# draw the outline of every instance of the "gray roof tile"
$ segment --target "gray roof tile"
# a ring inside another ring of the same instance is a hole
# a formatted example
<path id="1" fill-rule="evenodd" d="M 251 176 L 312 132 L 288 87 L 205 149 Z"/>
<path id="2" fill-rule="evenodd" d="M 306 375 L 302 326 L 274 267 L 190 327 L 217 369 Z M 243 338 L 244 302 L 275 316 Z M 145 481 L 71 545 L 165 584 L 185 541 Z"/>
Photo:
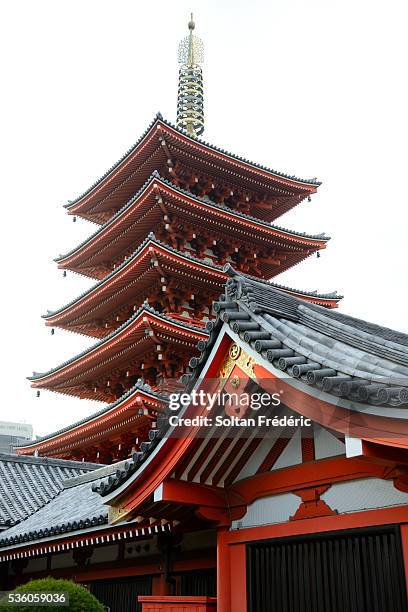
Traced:
<path id="1" fill-rule="evenodd" d="M 108 509 L 99 495 L 92 490 L 92 481 L 97 482 L 124 467 L 127 462 L 121 462 L 110 466 L 103 466 L 92 464 L 84 464 L 92 467 L 82 471 L 71 469 L 70 476 L 60 483 L 58 490 L 46 503 L 36 509 L 30 509 L 20 523 L 10 527 L 1 533 L 0 542 L 0 547 L 47 538 L 64 533 L 68 533 L 108 523 Z M 42 463 L 49 464 L 55 460 L 41 458 Z M 23 489 L 27 484 L 22 478 L 18 485 Z M 55 462 L 82 465 L 76 462 L 62 462 L 56 459 Z M 89 469 L 94 470 L 90 474 Z"/>
<path id="2" fill-rule="evenodd" d="M 100 466 L 88 463 L 38 457 L 27 457 L 10 454 L 0 454 L 0 526 L 10 526 L 26 519 L 29 515 L 45 506 L 60 493 L 64 486 L 64 481 L 69 478 L 83 474 L 95 469 Z"/>
<path id="3" fill-rule="evenodd" d="M 384 407 L 384 417 L 387 413 L 387 406 L 408 407 L 408 335 L 306 302 L 296 297 L 282 293 L 268 283 L 246 277 L 227 265 L 226 270 L 230 276 L 219 302 L 214 303 L 213 308 L 218 318 L 207 323 L 208 341 L 199 343 L 201 355 L 190 360 L 191 373 L 183 378 L 188 390 L 194 386 L 223 324 L 227 323 L 240 338 L 269 361 L 292 377 L 303 381 L 337 397 L 346 397 L 356 403 L 369 403 Z M 120 486 L 140 468 L 165 434 L 167 422 L 166 418 L 158 421 L 158 428 L 150 431 L 149 441 L 142 445 L 142 452 L 135 453 L 124 469 L 118 469 L 115 474 L 94 484 L 93 488 L 103 496 L 108 495 Z M 242 323 L 256 323 L 256 329 L 246 330 Z"/>

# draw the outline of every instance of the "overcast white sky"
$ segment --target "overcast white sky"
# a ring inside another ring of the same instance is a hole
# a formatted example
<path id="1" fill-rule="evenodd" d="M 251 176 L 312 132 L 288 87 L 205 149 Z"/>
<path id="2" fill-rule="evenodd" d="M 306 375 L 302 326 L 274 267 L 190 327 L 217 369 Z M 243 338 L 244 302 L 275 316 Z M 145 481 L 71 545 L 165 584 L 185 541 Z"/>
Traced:
<path id="1" fill-rule="evenodd" d="M 0 27 L 1 75 L 1 112 L 2 230 L 2 396 L 0 419 L 31 422 L 37 435 L 48 433 L 101 408 L 102 404 L 73 399 L 42 391 L 39 400 L 25 379 L 33 370 L 46 371 L 92 344 L 92 340 L 58 330 L 52 337 L 39 316 L 67 302 L 94 283 L 71 273 L 64 279 L 52 259 L 76 245 L 94 230 L 94 225 L 79 220 L 74 225 L 61 205 L 84 191 L 136 141 L 158 110 L 171 121 L 175 121 L 178 68 L 177 45 L 186 34 L 190 9 L 195 12 L 196 34 L 204 40 L 206 52 L 204 69 L 206 127 L 205 140 L 281 171 L 303 177 L 317 177 L 324 182 L 316 196 L 279 220 L 278 224 L 309 232 L 324 231 L 333 238 L 320 260 L 314 257 L 276 279 L 280 282 L 305 289 L 337 290 L 345 295 L 341 311 L 408 332 L 407 309 L 407 107 L 407 3 L 403 1 L 343 0 L 179 0 L 172 2 L 161 0 L 15 0 L 1 3 Z"/>

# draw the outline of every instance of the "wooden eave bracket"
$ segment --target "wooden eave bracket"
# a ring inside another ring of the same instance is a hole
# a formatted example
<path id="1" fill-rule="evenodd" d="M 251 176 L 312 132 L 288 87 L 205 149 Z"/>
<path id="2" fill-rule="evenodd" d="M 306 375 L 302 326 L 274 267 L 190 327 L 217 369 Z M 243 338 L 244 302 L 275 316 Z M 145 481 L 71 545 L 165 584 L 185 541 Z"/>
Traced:
<path id="1" fill-rule="evenodd" d="M 161 502 L 191 505 L 196 507 L 195 513 L 200 518 L 207 521 L 216 522 L 219 526 L 226 525 L 230 525 L 232 521 L 241 518 L 245 515 L 247 508 L 244 500 L 233 492 L 229 493 L 223 489 L 206 485 L 202 485 L 195 483 L 171 479 L 163 481 L 154 493 L 154 501 Z"/>
<path id="2" fill-rule="evenodd" d="M 155 197 L 160 209 L 163 213 L 165 215 L 169 216 L 169 212 L 165 204 L 164 203 L 162 195 L 160 188 L 156 183 L 154 186 L 154 190 L 156 194 Z"/>
<path id="3" fill-rule="evenodd" d="M 393 483 L 395 488 L 401 492 L 408 493 L 408 468 L 398 468 L 394 471 L 393 478 Z"/>
<path id="4" fill-rule="evenodd" d="M 167 160 L 169 160 L 172 162 L 171 165 L 174 166 L 174 163 L 168 146 L 165 137 L 165 133 L 160 124 L 158 124 L 157 127 L 156 134 L 161 145 L 166 155 Z"/>
<path id="5" fill-rule="evenodd" d="M 297 465 L 279 470 L 258 474 L 251 478 L 236 482 L 232 485 L 231 490 L 238 494 L 249 504 L 259 498 L 280 493 L 293 492 L 314 489 L 336 482 L 340 482 L 370 477 L 379 478 L 390 477 L 382 466 L 361 458 L 341 458 L 324 459 L 310 463 Z"/>
<path id="6" fill-rule="evenodd" d="M 300 497 L 302 501 L 299 506 L 294 515 L 290 517 L 290 520 L 296 520 L 334 515 L 338 514 L 338 511 L 331 509 L 325 501 L 321 499 L 321 495 L 327 491 L 330 487 L 330 485 L 322 485 L 324 486 L 313 487 L 297 490 L 293 490 L 292 493 Z"/>
<path id="7" fill-rule="evenodd" d="M 146 318 L 146 321 L 144 321 L 145 325 L 145 332 L 147 332 L 146 336 L 147 335 L 151 338 L 158 344 L 160 344 L 160 341 L 158 337 L 157 337 L 149 319 Z"/>

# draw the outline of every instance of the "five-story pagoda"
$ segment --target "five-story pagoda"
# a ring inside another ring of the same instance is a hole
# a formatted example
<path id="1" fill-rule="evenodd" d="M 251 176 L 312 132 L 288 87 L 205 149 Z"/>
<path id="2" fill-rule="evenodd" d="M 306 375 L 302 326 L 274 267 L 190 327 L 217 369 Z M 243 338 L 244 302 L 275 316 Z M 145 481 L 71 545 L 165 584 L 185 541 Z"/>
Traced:
<path id="1" fill-rule="evenodd" d="M 316 180 L 304 180 L 257 165 L 206 143 L 198 138 L 204 130 L 202 63 L 202 43 L 193 33 L 195 23 L 190 20 L 188 36 L 179 45 L 180 68 L 176 127 L 157 115 L 142 137 L 113 167 L 80 197 L 66 205 L 68 214 L 78 216 L 98 224 L 98 229 L 84 242 L 56 260 L 60 269 L 73 271 L 97 280 L 93 287 L 60 309 L 44 315 L 46 325 L 91 336 L 98 340 L 92 347 L 45 373 L 34 373 L 30 379 L 33 387 L 99 401 L 105 405 L 101 410 L 77 423 L 17 449 L 18 454 L 35 454 L 108 463 L 128 457 L 138 446 L 166 404 L 166 392 L 184 373 L 191 358 L 206 339 L 211 325 L 211 304 L 221 293 L 227 277 L 224 266 L 230 263 L 237 271 L 267 282 L 326 246 L 328 239 L 324 234 L 312 235 L 285 229 L 274 224 L 279 217 L 316 192 L 319 184 Z M 280 291 L 329 308 L 336 307 L 340 296 L 295 290 L 271 283 Z"/>

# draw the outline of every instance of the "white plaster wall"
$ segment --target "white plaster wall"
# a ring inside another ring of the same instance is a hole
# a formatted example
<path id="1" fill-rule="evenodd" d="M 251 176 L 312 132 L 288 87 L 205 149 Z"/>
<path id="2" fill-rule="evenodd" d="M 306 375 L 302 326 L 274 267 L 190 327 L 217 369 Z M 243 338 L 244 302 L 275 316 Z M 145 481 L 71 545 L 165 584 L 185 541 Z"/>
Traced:
<path id="1" fill-rule="evenodd" d="M 396 489 L 391 481 L 373 478 L 367 478 L 348 482 L 336 483 L 320 497 L 334 510 L 338 510 L 339 513 L 344 513 L 361 510 L 381 508 L 400 505 L 408 504 L 408 493 L 404 493 Z"/>
<path id="2" fill-rule="evenodd" d="M 290 517 L 295 513 L 301 501 L 299 497 L 290 493 L 283 494 L 267 497 L 256 500 L 255 502 L 248 506 L 247 512 L 243 518 L 238 521 L 234 521 L 232 525 L 232 529 L 237 529 L 284 522 L 288 521 Z"/>

